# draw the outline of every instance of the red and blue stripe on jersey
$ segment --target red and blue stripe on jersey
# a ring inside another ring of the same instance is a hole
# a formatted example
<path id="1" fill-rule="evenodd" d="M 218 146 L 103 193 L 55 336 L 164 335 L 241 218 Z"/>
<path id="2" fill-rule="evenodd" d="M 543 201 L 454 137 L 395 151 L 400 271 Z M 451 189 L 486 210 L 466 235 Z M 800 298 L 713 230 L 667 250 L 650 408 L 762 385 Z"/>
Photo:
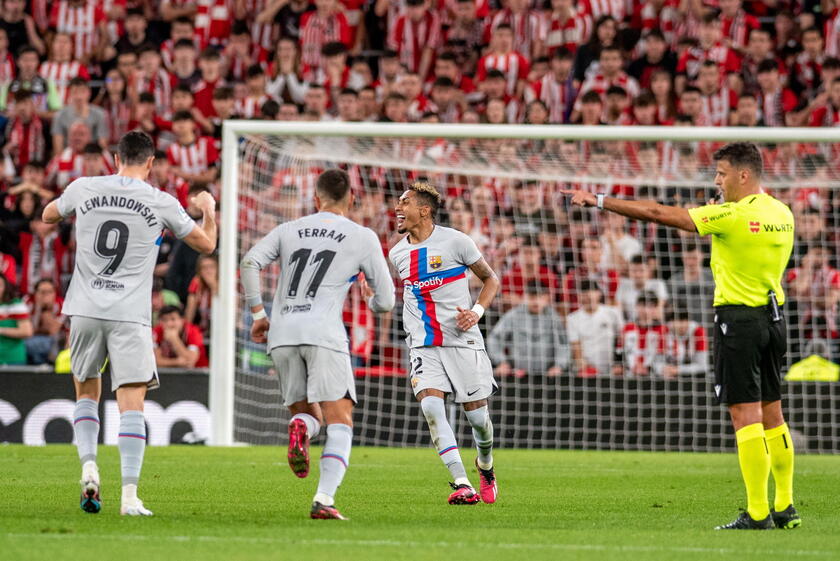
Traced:
<path id="1" fill-rule="evenodd" d="M 404 283 L 411 287 L 424 323 L 425 335 L 424 346 L 443 346 L 443 332 L 437 317 L 436 305 L 432 295 L 433 290 L 455 281 L 466 278 L 466 266 L 460 266 L 444 271 L 428 271 L 428 265 L 427 248 L 424 247 L 410 251 L 410 269 L 409 276 L 404 279 Z"/>

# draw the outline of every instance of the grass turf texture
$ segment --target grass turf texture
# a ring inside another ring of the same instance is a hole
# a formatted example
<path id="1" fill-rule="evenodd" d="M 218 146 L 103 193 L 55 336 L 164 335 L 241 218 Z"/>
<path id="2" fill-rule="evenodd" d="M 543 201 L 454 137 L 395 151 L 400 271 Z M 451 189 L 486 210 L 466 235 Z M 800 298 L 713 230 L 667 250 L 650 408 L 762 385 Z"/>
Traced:
<path id="1" fill-rule="evenodd" d="M 448 474 L 431 449 L 354 448 L 348 473 L 338 496 L 338 505 L 350 522 L 308 520 L 308 508 L 317 483 L 317 460 L 308 479 L 296 479 L 286 464 L 285 449 L 267 447 L 223 449 L 199 447 L 147 448 L 139 495 L 156 515 L 152 518 L 119 517 L 119 461 L 117 447 L 99 447 L 103 510 L 99 515 L 84 514 L 78 506 L 80 468 L 74 447 L 57 445 L 39 448 L 10 445 L 0 449 L 0 559 L 192 559 L 199 560 L 322 559 L 327 560 L 474 559 L 652 560 L 761 559 L 840 559 L 840 510 L 836 509 L 840 479 L 840 456 L 798 456 L 795 495 L 804 523 L 798 530 L 765 532 L 714 532 L 711 527 L 734 519 L 745 500 L 735 455 L 656 453 L 496 450 L 500 497 L 496 505 L 456 506 L 446 505 Z M 464 450 L 465 463 L 471 464 L 475 452 Z M 475 469 L 470 467 L 470 479 L 477 485 Z"/>

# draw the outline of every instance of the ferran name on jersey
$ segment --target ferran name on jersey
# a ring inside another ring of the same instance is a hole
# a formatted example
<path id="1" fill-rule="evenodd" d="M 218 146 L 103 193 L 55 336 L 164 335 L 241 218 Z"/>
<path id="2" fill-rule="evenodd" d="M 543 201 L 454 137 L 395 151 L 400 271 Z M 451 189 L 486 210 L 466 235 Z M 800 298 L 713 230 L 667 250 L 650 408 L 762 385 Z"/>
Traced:
<path id="1" fill-rule="evenodd" d="M 430 256 L 428 259 L 428 266 L 433 270 L 439 269 L 442 265 L 442 256 Z"/>

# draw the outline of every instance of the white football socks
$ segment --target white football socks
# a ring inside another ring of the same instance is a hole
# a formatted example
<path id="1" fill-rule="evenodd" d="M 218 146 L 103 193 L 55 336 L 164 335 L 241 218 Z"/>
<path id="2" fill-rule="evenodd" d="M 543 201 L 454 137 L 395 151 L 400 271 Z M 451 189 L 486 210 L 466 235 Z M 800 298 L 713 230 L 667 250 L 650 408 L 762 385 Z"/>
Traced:
<path id="1" fill-rule="evenodd" d="M 477 462 L 480 468 L 486 470 L 492 468 L 493 464 L 492 450 L 493 446 L 493 427 L 487 406 L 484 406 L 471 411 L 465 411 L 466 417 L 471 425 L 474 438 L 478 452 Z"/>
<path id="2" fill-rule="evenodd" d="M 317 492 L 313 500 L 327 506 L 333 506 L 335 495 L 342 481 L 348 467 L 352 445 L 353 431 L 352 427 L 344 424 L 329 424 L 326 429 L 327 437 L 323 452 L 320 459 L 320 475 Z"/>
<path id="3" fill-rule="evenodd" d="M 78 453 L 80 460 L 83 465 L 89 462 L 96 462 L 98 438 L 100 427 L 100 422 L 98 412 L 98 403 L 92 399 L 82 398 L 76 402 L 74 413 L 74 432 Z"/>
<path id="4" fill-rule="evenodd" d="M 445 404 L 442 398 L 430 396 L 422 399 L 421 408 L 427 421 L 431 437 L 441 459 L 449 470 L 456 485 L 466 484 L 470 485 L 459 451 L 454 433 L 446 417 Z"/>
<path id="5" fill-rule="evenodd" d="M 118 438 L 118 446 L 121 460 L 122 486 L 135 485 L 135 493 L 141 471 L 146 441 L 146 429 L 143 411 L 130 410 L 122 413 L 120 417 L 120 424 Z"/>
<path id="6" fill-rule="evenodd" d="M 321 426 L 319 421 L 313 416 L 309 414 L 305 413 L 297 413 L 290 419 L 290 423 L 295 420 L 298 419 L 302 420 L 306 425 L 309 438 L 312 439 L 316 437 L 319 433 Z"/>

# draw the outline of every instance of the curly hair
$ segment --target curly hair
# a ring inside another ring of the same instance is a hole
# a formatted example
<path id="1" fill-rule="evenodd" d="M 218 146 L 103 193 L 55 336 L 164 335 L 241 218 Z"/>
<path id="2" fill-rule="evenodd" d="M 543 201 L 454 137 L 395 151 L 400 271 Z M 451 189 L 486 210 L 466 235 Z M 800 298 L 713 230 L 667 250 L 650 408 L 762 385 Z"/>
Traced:
<path id="1" fill-rule="evenodd" d="M 417 181 L 407 186 L 407 190 L 412 191 L 416 194 L 420 204 L 427 206 L 431 209 L 431 216 L 433 219 L 436 217 L 438 209 L 442 206 L 443 201 L 442 197 L 435 187 L 426 181 Z"/>

